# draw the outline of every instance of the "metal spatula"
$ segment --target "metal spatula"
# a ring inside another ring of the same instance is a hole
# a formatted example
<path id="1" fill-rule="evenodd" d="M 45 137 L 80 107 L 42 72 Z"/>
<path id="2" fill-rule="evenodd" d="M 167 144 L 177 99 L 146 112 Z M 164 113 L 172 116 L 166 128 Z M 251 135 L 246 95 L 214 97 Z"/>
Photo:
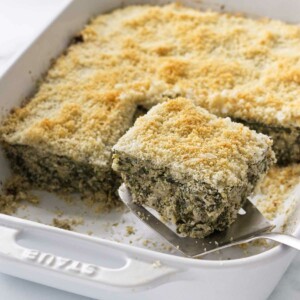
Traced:
<path id="1" fill-rule="evenodd" d="M 136 204 L 132 200 L 130 192 L 126 187 L 124 183 L 119 189 L 119 196 L 124 203 L 139 219 L 154 230 L 168 242 L 175 247 L 185 255 L 189 257 L 199 257 L 206 254 L 225 248 L 259 239 L 268 239 L 287 245 L 300 251 L 300 240 L 299 240 L 292 236 L 273 232 L 269 232 L 275 227 L 268 222 L 254 205 L 248 200 L 245 203 L 243 207 L 245 214 L 239 214 L 235 222 L 225 231 L 215 233 L 203 239 L 198 239 L 187 237 L 181 237 L 173 231 L 166 225 L 158 219 L 144 207 Z"/>

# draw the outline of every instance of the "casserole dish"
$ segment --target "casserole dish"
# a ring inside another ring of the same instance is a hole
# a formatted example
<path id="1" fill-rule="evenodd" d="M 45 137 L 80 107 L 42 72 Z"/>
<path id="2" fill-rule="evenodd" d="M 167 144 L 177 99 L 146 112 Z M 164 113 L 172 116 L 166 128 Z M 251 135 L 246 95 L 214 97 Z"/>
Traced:
<path id="1" fill-rule="evenodd" d="M 93 213 L 86 218 L 91 221 L 77 227 L 79 232 L 94 231 L 102 239 L 65 231 L 18 218 L 1 215 L 0 223 L 1 229 L 0 271 L 15 276 L 94 298 L 109 299 L 152 299 L 166 295 L 175 299 L 195 296 L 207 299 L 215 299 L 221 296 L 225 299 L 264 299 L 269 295 L 295 255 L 295 251 L 279 246 L 253 256 L 231 260 L 221 259 L 229 257 L 234 258 L 242 255 L 233 250 L 220 256 L 212 257 L 202 260 L 193 260 L 177 256 L 130 246 L 130 241 L 138 247 L 138 241 L 131 235 L 122 240 L 126 234 L 126 225 L 134 222 L 138 227 L 136 236 L 139 231 L 151 241 L 157 239 L 128 214 L 117 212 L 101 216 L 101 223 L 98 222 L 99 215 Z M 70 39 L 87 21 L 93 15 L 108 11 L 124 4 L 120 1 L 89 1 L 66 2 L 66 6 L 55 19 L 20 55 L 0 81 L 1 101 L 1 116 L 3 116 L 13 107 L 20 104 L 22 100 L 28 96 L 43 72 L 47 69 L 51 60 L 64 50 Z M 300 7 L 296 0 L 284 6 L 284 1 L 277 0 L 260 3 L 256 1 L 249 3 L 245 1 L 227 1 L 224 9 L 224 1 L 186 1 L 187 4 L 195 7 L 244 12 L 250 15 L 267 16 L 297 23 L 297 11 Z M 57 207 L 63 208 L 63 204 L 52 195 L 43 193 L 40 207 L 31 206 L 19 212 L 16 216 L 50 224 L 53 216 L 53 210 Z M 295 208 L 293 215 L 289 219 L 287 230 L 299 237 L 300 229 L 296 222 L 299 218 L 299 209 Z M 1 157 L 1 181 L 10 176 L 7 161 Z M 117 231 L 110 232 L 117 219 L 123 224 Z M 69 215 L 77 215 L 81 208 L 79 203 Z M 149 1 L 126 1 L 126 5 L 137 3 L 149 3 Z M 298 195 L 296 187 L 291 198 Z M 119 238 L 123 243 L 116 243 Z"/>

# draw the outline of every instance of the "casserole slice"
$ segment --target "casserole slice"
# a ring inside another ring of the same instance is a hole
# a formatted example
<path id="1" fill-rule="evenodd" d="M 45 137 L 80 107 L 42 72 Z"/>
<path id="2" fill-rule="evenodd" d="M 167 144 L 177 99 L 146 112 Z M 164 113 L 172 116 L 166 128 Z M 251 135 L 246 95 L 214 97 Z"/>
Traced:
<path id="1" fill-rule="evenodd" d="M 14 171 L 23 176 L 35 187 L 41 188 L 49 191 L 70 192 L 93 192 L 98 199 L 112 200 L 116 199 L 114 193 L 114 184 L 118 185 L 118 179 L 111 169 L 111 148 L 124 133 L 127 128 L 132 124 L 135 108 L 130 100 L 121 100 L 117 92 L 99 92 L 84 88 L 85 81 L 73 86 L 67 79 L 58 83 L 43 83 L 34 98 L 25 106 L 17 109 L 6 119 L 1 128 L 1 143 Z"/>
<path id="2" fill-rule="evenodd" d="M 138 118 L 134 125 L 118 142 L 113 148 L 113 169 L 121 175 L 125 183 L 132 193 L 133 201 L 140 204 L 144 204 L 155 209 L 166 219 L 176 224 L 178 232 L 188 236 L 200 238 L 208 235 L 215 230 L 224 230 L 235 220 L 238 211 L 246 198 L 253 190 L 259 180 L 274 161 L 274 154 L 271 148 L 272 142 L 267 136 L 255 132 L 240 124 L 232 122 L 229 118 L 218 118 L 184 98 L 178 98 L 153 107 L 145 116 Z"/>

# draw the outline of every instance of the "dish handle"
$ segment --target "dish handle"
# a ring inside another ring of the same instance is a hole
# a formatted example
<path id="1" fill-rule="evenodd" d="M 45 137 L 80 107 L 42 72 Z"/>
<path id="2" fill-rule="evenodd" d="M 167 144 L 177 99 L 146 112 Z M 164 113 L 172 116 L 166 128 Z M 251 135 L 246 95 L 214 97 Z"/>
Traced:
<path id="1" fill-rule="evenodd" d="M 74 242 L 74 249 L 85 241 L 79 235 L 29 221 L 21 220 L 17 218 L 0 215 L 0 271 L 15 276 L 21 277 L 35 282 L 47 284 L 50 277 L 57 278 L 71 282 L 78 282 L 82 284 L 85 282 L 93 283 L 104 288 L 129 289 L 127 288 L 143 289 L 163 282 L 172 274 L 177 273 L 177 269 L 162 265 L 158 262 L 149 262 L 140 260 L 130 257 L 124 257 L 124 263 L 121 267 L 115 268 L 109 268 L 57 255 L 34 249 L 24 247 L 18 243 L 18 237 L 27 230 L 35 229 L 42 227 L 55 232 L 57 239 L 58 247 L 64 247 L 63 239 L 70 233 Z M 101 247 L 98 254 L 101 258 Z M 7 220 L 3 226 L 3 219 Z M 53 287 L 61 288 L 54 284 Z"/>

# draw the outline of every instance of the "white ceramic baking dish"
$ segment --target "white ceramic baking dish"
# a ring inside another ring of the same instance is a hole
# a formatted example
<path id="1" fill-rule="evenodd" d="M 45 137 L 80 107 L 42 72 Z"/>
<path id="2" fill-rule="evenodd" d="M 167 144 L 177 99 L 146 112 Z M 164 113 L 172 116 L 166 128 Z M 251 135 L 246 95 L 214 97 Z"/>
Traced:
<path id="1" fill-rule="evenodd" d="M 15 217 L 0 215 L 0 271 L 15 276 L 64 290 L 99 299 L 163 299 L 167 297 L 171 299 L 266 299 L 272 291 L 295 255 L 295 251 L 283 246 L 277 246 L 269 250 L 248 257 L 233 259 L 240 256 L 232 250 L 222 256 L 233 258 L 229 260 L 219 257 L 209 257 L 204 260 L 195 260 L 151 250 L 143 249 L 136 239 L 131 246 L 131 237 L 122 239 L 126 222 L 135 224 L 142 235 L 156 239 L 155 234 L 145 228 L 127 212 L 124 219 L 121 212 L 101 216 L 95 215 L 87 215 L 91 222 L 79 228 L 78 232 L 85 232 L 88 226 L 98 232 L 97 237 L 93 237 L 77 232 L 70 232 L 22 219 L 21 217 L 49 224 L 53 213 L 53 208 L 63 204 L 52 195 L 44 193 L 41 207 L 31 207 L 20 213 Z M 67 45 L 71 37 L 94 15 L 112 10 L 125 4 L 140 3 L 158 3 L 158 1 L 76 0 L 65 2 L 64 8 L 30 45 L 23 50 L 11 65 L 9 69 L 0 80 L 0 115 L 1 119 L 12 107 L 20 104 L 32 91 L 36 82 L 49 66 L 51 59 L 56 57 Z M 209 8 L 216 10 L 243 12 L 251 16 L 266 16 L 294 23 L 300 22 L 300 2 L 296 0 L 287 2 L 283 0 L 237 0 L 215 1 L 185 1 L 188 5 L 198 8 Z M 300 238 L 300 208 L 295 206 L 294 212 L 290 217 L 287 230 Z M 9 176 L 9 168 L 6 160 L 0 156 L 0 180 L 2 181 Z M 107 232 L 108 225 L 122 218 L 124 226 L 118 232 Z M 293 192 L 292 199 L 299 198 L 300 190 L 298 186 Z M 74 204 L 74 216 L 81 209 L 79 204 Z M 116 242 L 117 238 L 111 239 L 112 235 L 120 237 L 121 243 Z M 65 209 L 71 214 L 69 205 Z"/>

